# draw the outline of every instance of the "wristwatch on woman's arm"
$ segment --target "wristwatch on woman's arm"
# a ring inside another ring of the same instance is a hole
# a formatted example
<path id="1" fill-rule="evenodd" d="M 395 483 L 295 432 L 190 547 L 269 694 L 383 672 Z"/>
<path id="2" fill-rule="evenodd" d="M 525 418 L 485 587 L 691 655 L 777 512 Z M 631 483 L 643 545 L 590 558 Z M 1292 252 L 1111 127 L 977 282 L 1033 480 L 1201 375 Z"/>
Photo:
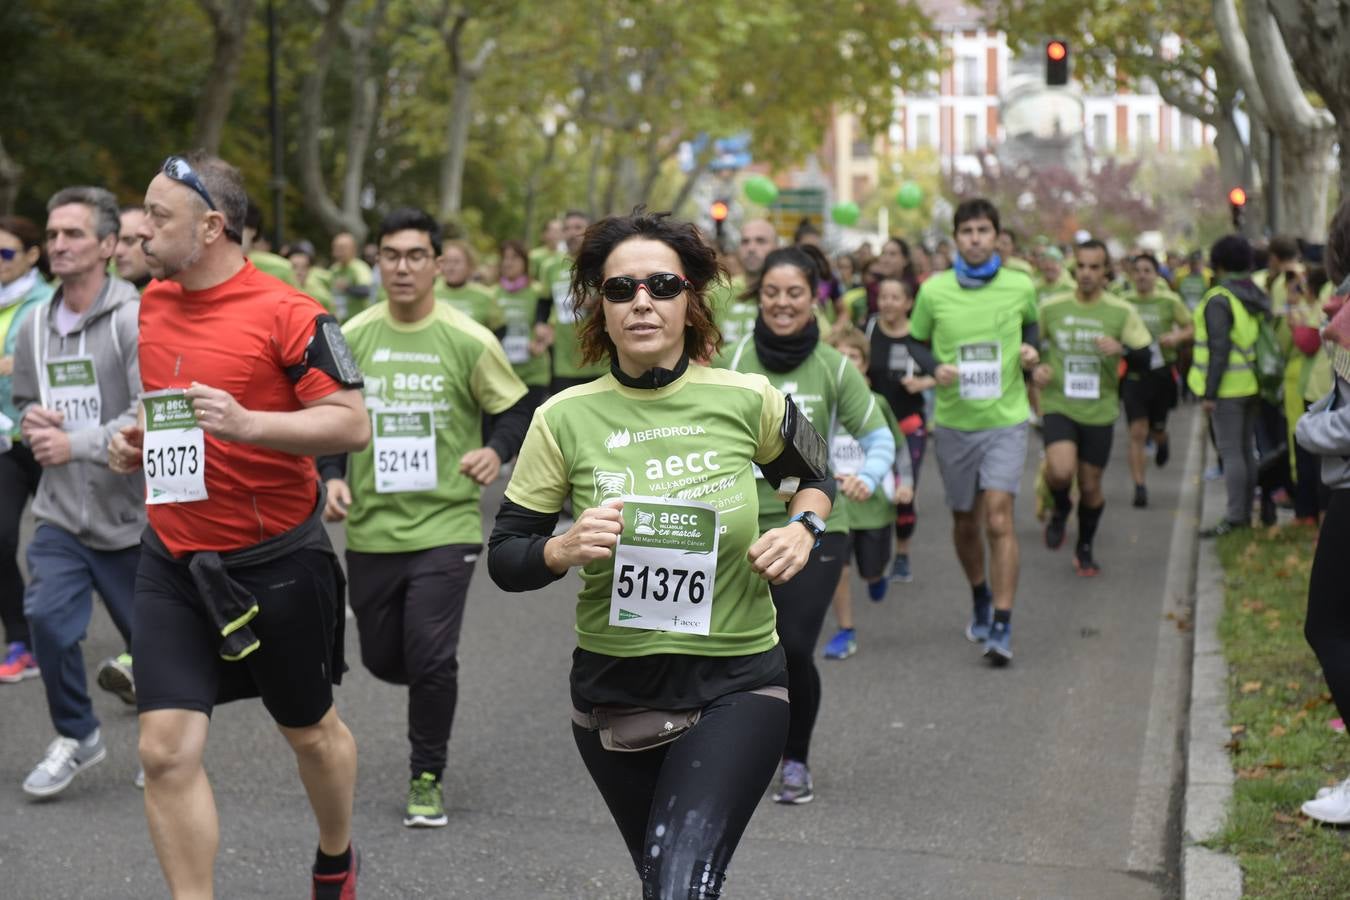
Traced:
<path id="1" fill-rule="evenodd" d="M 820 539 L 826 528 L 826 523 L 814 512 L 808 510 L 795 515 L 790 519 L 788 524 L 799 522 L 813 535 L 816 541 L 815 546 L 819 546 Z"/>

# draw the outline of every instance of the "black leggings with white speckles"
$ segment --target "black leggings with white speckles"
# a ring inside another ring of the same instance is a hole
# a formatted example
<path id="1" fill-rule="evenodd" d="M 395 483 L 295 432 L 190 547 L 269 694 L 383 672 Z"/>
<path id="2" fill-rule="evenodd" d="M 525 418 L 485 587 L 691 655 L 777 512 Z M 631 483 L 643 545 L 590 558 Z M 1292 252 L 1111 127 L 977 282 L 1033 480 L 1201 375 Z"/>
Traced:
<path id="1" fill-rule="evenodd" d="M 780 699 L 744 691 L 723 696 L 706 706 L 698 723 L 676 741 L 650 751 L 614 752 L 603 749 L 598 733 L 573 726 L 573 733 L 582 759 L 618 825 L 642 881 L 644 900 L 706 900 L 720 897 L 726 870 L 741 836 L 777 768 L 787 732 L 788 705 Z"/>

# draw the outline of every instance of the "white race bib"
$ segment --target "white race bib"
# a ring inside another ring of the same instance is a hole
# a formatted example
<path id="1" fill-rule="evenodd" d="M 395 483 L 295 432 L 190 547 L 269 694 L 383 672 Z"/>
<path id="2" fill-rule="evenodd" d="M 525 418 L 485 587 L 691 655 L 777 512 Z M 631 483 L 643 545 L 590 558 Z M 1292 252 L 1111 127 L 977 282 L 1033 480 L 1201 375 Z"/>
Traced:
<path id="1" fill-rule="evenodd" d="M 89 356 L 81 356 L 46 361 L 45 365 L 50 408 L 63 414 L 62 428 L 66 433 L 99 426 L 101 422 L 101 399 L 94 360 Z"/>
<path id="2" fill-rule="evenodd" d="M 649 497 L 623 496 L 624 528 L 615 552 L 609 624 L 613 626 L 706 635 L 710 634 L 720 520 L 716 508 L 702 502 Z"/>
<path id="3" fill-rule="evenodd" d="M 501 343 L 508 361 L 515 365 L 520 365 L 530 361 L 529 334 L 514 334 L 508 331 L 503 337 Z"/>
<path id="4" fill-rule="evenodd" d="M 192 405 L 182 389 L 171 389 L 142 394 L 145 422 L 142 458 L 146 488 L 147 505 L 192 502 L 208 499 L 204 478 L 205 462 L 204 433 L 197 424 Z"/>
<path id="5" fill-rule="evenodd" d="M 1002 344 L 995 342 L 962 344 L 958 348 L 958 375 L 960 398 L 968 400 L 998 399 L 1002 394 Z"/>
<path id="6" fill-rule="evenodd" d="M 1064 384 L 1065 398 L 1074 399 L 1095 400 L 1100 399 L 1100 359 L 1094 356 L 1066 356 L 1065 361 Z"/>
<path id="7" fill-rule="evenodd" d="M 831 442 L 831 467 L 835 475 L 856 475 L 861 471 L 865 458 L 865 454 L 859 442 L 851 436 L 843 433 L 836 433 Z"/>
<path id="8" fill-rule="evenodd" d="M 434 490 L 437 484 L 437 458 L 435 436 L 434 414 L 430 408 L 399 408 L 373 411 L 373 458 L 376 493 L 418 492 Z"/>
<path id="9" fill-rule="evenodd" d="M 551 290 L 555 311 L 556 321 L 561 324 L 574 324 L 578 318 L 572 302 L 570 280 L 562 280 L 553 283 Z"/>

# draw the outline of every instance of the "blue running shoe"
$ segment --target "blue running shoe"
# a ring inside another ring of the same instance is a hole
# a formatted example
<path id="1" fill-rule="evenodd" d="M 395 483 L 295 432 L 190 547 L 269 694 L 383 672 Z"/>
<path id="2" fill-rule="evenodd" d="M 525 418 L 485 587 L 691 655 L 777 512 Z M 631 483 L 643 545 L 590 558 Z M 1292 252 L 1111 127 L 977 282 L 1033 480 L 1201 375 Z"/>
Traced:
<path id="1" fill-rule="evenodd" d="M 1010 626 L 1006 623 L 993 623 L 984 644 L 985 648 L 984 657 L 997 667 L 1006 666 L 1012 659 L 1012 652 L 1010 646 Z"/>
<path id="2" fill-rule="evenodd" d="M 841 629 L 832 637 L 823 650 L 823 656 L 827 659 L 845 659 L 857 653 L 857 644 L 855 636 L 855 629 Z"/>
<path id="3" fill-rule="evenodd" d="M 967 627 L 965 633 L 968 640 L 975 643 L 982 643 L 986 641 L 990 633 L 992 622 L 992 604 L 987 601 L 975 605 L 971 623 Z"/>
<path id="4" fill-rule="evenodd" d="M 773 800 L 778 803 L 787 804 L 803 804 L 811 802 L 814 798 L 812 779 L 806 764 L 798 761 L 785 759 L 782 766 L 781 777 L 778 789 L 773 793 Z"/>
<path id="5" fill-rule="evenodd" d="M 897 554 L 893 561 L 891 578 L 902 583 L 909 583 L 913 581 L 909 558 L 907 554 Z"/>
<path id="6" fill-rule="evenodd" d="M 888 589 L 888 581 L 884 576 L 874 581 L 869 581 L 867 584 L 868 595 L 872 602 L 878 603 L 884 600 Z"/>

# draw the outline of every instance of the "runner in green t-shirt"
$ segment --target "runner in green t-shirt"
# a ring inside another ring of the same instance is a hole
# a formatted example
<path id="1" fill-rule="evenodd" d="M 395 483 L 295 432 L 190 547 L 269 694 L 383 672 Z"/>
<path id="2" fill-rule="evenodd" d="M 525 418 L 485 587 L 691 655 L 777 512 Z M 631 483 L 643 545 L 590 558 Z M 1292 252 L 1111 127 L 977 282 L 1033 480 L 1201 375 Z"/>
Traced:
<path id="1" fill-rule="evenodd" d="M 527 254 L 520 241 L 506 240 L 499 247 L 499 282 L 496 289 L 495 302 L 501 313 L 504 325 L 501 335 L 502 347 L 518 377 L 525 383 L 536 403 L 542 402 L 547 392 L 550 376 L 548 352 L 547 306 L 539 301 L 544 293 L 540 283 L 530 280 L 527 271 Z"/>
<path id="2" fill-rule="evenodd" d="M 877 490 L 894 463 L 895 444 L 878 403 L 861 375 L 839 351 L 822 342 L 815 312 L 819 274 L 813 259 L 797 247 L 785 247 L 767 254 L 759 282 L 759 316 L 751 333 L 726 350 L 719 363 L 737 371 L 763 374 L 776 387 L 789 396 L 829 442 L 840 428 L 857 437 L 865 456 L 856 474 L 859 500 Z M 820 677 L 815 662 L 815 648 L 831 597 L 847 556 L 848 514 L 837 509 L 830 513 L 819 551 L 793 580 L 772 588 L 778 615 L 778 629 L 787 657 L 793 715 L 783 751 L 783 774 L 774 798 L 779 803 L 806 803 L 815 796 L 807 761 L 821 696 Z M 767 480 L 757 483 L 761 531 L 782 520 L 783 506 Z"/>
<path id="3" fill-rule="evenodd" d="M 1155 449 L 1155 462 L 1160 468 L 1166 464 L 1170 455 L 1170 446 L 1166 429 L 1168 414 L 1177 404 L 1177 378 L 1175 370 L 1179 349 L 1194 338 L 1194 328 L 1191 313 L 1179 296 L 1171 292 L 1160 279 L 1157 258 L 1149 253 L 1140 253 L 1127 264 L 1133 279 L 1133 290 L 1124 296 L 1132 304 L 1156 342 L 1159 353 L 1151 357 L 1148 372 L 1128 372 L 1121 387 L 1121 396 L 1129 429 L 1129 464 L 1135 487 L 1134 507 L 1147 507 L 1146 468 L 1146 444 L 1151 436 Z"/>
<path id="4" fill-rule="evenodd" d="M 609 357 L 609 373 L 552 397 L 535 415 L 490 540 L 489 573 L 504 591 L 537 590 L 578 566 L 583 584 L 576 608 L 577 648 L 572 657 L 573 735 L 582 760 L 615 819 L 647 896 L 668 896 L 672 885 L 697 885 L 710 896 L 719 894 L 727 864 L 779 761 L 790 716 L 769 584 L 789 581 L 807 564 L 835 490 L 831 479 L 786 462 L 794 453 L 781 435 L 787 407 L 782 394 L 764 379 L 691 363 L 719 340 L 705 296 L 718 271 L 716 256 L 692 225 L 642 213 L 598 222 L 578 249 L 575 286 L 606 297 L 581 332 L 585 355 Z M 786 514 L 779 512 L 772 529 L 761 535 L 753 464 L 785 489 L 787 476 L 801 477 Z M 567 532 L 553 536 L 563 502 L 570 496 L 579 515 Z"/>
<path id="5" fill-rule="evenodd" d="M 325 519 L 346 522 L 349 601 L 357 622 L 363 663 L 378 679 L 409 686 L 408 706 L 411 776 L 404 824 L 412 828 L 446 825 L 441 785 L 457 695 L 457 649 L 468 585 L 481 547 L 480 486 L 490 484 L 521 444 L 532 408 L 493 334 L 435 298 L 436 258 L 441 253 L 439 225 L 427 212 L 402 208 L 387 215 L 379 227 L 381 280 L 390 298 L 355 316 L 342 329 L 365 383 L 365 401 L 373 420 L 373 442 L 364 450 L 348 457 L 324 457 L 319 466 L 328 490 Z M 479 441 L 482 412 L 496 416 L 486 447 Z"/>
<path id="6" fill-rule="evenodd" d="M 1093 542 L 1105 503 L 1100 481 L 1111 452 L 1114 421 L 1119 413 L 1119 364 L 1123 356 L 1131 371 L 1147 371 L 1154 339 L 1131 304 L 1105 291 L 1110 262 L 1107 248 L 1100 241 L 1088 240 L 1075 249 L 1077 292 L 1047 298 L 1040 310 L 1041 363 L 1034 369 L 1033 378 L 1040 388 L 1043 414 L 1042 432 L 1046 459 L 1045 478 L 1054 503 L 1044 534 L 1047 547 L 1058 550 L 1064 540 L 1066 521 L 1073 508 L 1069 493 L 1076 477 L 1080 497 L 1078 513 L 1079 530 L 1073 565 L 1080 576 L 1095 576 L 1101 571 L 1093 556 Z"/>
<path id="7" fill-rule="evenodd" d="M 472 250 L 467 242 L 460 240 L 444 241 L 444 249 L 438 261 L 441 277 L 436 283 L 435 290 L 436 299 L 449 304 L 492 332 L 498 331 L 503 325 L 502 313 L 496 302 L 496 292 L 493 288 L 472 280 L 476 261 Z"/>
<path id="8" fill-rule="evenodd" d="M 540 280 L 552 305 L 548 321 L 551 331 L 551 345 L 553 349 L 552 378 L 550 384 L 550 393 L 559 393 L 569 387 L 588 382 L 604 374 L 606 369 L 602 362 L 586 362 L 582 357 L 579 335 L 580 326 L 596 309 L 597 297 L 585 296 L 578 302 L 572 291 L 572 271 L 574 258 L 581 245 L 590 219 L 580 211 L 569 211 L 564 218 L 563 230 L 568 252 L 542 264 Z"/>
<path id="9" fill-rule="evenodd" d="M 559 255 L 559 248 L 563 242 L 563 221 L 554 217 L 546 222 L 541 233 L 541 240 L 539 245 L 529 250 L 528 255 L 528 274 L 531 279 L 538 281 L 541 277 L 542 265 L 548 260 Z"/>
<path id="10" fill-rule="evenodd" d="M 909 448 L 887 399 L 874 391 L 873 396 L 886 421 L 896 447 L 895 462 L 876 490 L 870 492 L 857 474 L 865 458 L 862 446 L 853 436 L 843 431 L 837 432 L 831 443 L 831 465 L 840 486 L 836 504 L 846 506 L 850 529 L 850 553 L 856 561 L 859 574 L 866 583 L 870 599 L 875 603 L 884 599 L 888 585 L 886 566 L 892 554 L 892 531 L 897 517 L 897 504 L 909 504 L 914 498 L 914 476 Z M 852 609 L 851 576 L 846 554 L 845 564 L 834 592 L 832 605 L 839 629 L 826 645 L 822 655 L 831 659 L 845 659 L 857 652 L 857 642 Z M 833 333 L 829 340 L 866 379 L 868 374 L 871 340 L 860 331 L 851 329 Z M 887 280 L 899 287 L 899 280 Z"/>
<path id="11" fill-rule="evenodd" d="M 331 279 L 329 286 L 332 296 L 335 317 L 344 322 L 364 309 L 371 301 L 373 274 L 369 265 L 357 255 L 357 244 L 354 236 L 345 231 L 334 236 L 331 247 L 332 262 L 329 268 Z"/>
<path id="12" fill-rule="evenodd" d="M 1010 662 L 1011 617 L 1019 570 L 1018 544 L 1013 525 L 1013 506 L 1025 462 L 1029 407 L 1022 372 L 1038 363 L 1036 291 L 1029 276 L 1003 267 L 995 249 L 1000 215 L 991 202 L 978 198 L 961 202 L 954 215 L 956 250 L 953 269 L 933 274 L 920 286 L 911 320 L 911 333 L 917 340 L 930 343 L 936 360 L 935 451 L 954 521 L 956 552 L 972 590 L 973 618 L 965 633 L 970 641 L 984 644 L 985 657 L 996 666 Z M 985 539 L 989 544 L 989 574 L 985 570 Z"/>
<path id="13" fill-rule="evenodd" d="M 750 333 L 758 313 L 757 298 L 752 294 L 747 295 L 747 291 L 752 290 L 761 274 L 766 256 L 779 245 L 779 237 L 773 225 L 765 219 L 754 219 L 742 224 L 737 251 L 737 257 L 743 274 L 722 278 L 709 296 L 716 321 L 721 331 L 724 345 L 732 345 Z"/>

